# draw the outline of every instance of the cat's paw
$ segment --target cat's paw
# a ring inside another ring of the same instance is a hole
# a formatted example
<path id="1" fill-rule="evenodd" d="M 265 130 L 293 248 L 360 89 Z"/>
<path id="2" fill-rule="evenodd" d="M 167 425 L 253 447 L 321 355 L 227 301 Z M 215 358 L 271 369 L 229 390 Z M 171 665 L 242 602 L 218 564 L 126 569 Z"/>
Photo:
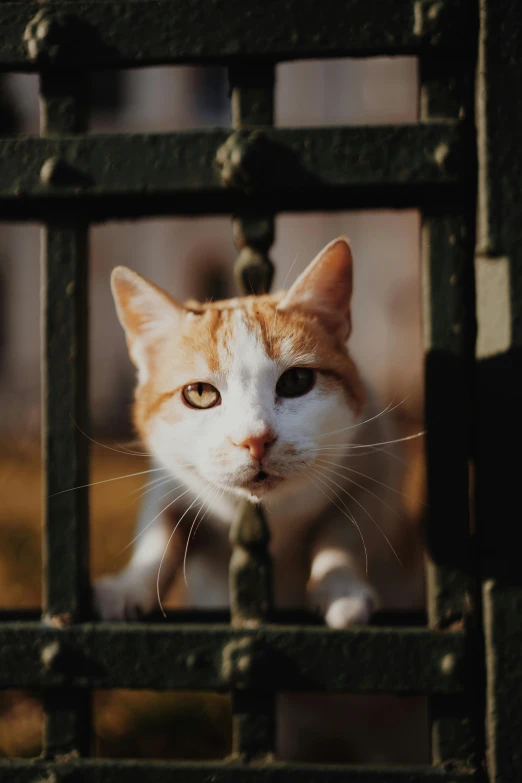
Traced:
<path id="1" fill-rule="evenodd" d="M 376 598 L 374 592 L 369 588 L 365 586 L 361 586 L 357 591 L 350 595 L 338 598 L 332 601 L 327 608 L 325 615 L 325 621 L 330 628 L 339 629 L 345 629 L 354 624 L 366 624 L 375 610 L 376 606 Z"/>
<path id="2" fill-rule="evenodd" d="M 157 607 L 157 597 L 155 587 L 151 584 L 147 584 L 136 574 L 124 572 L 117 575 L 100 578 L 93 585 L 93 603 L 96 616 L 103 620 L 137 620 L 151 613 Z"/>

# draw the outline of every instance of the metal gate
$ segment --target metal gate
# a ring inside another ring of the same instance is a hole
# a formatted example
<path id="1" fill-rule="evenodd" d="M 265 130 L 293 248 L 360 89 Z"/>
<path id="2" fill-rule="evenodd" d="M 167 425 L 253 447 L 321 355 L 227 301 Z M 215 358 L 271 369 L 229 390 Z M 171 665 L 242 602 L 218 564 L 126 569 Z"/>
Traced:
<path id="1" fill-rule="evenodd" d="M 516 519 L 517 460 L 509 454 L 520 433 L 522 319 L 515 306 L 522 301 L 521 214 L 522 151 L 515 134 L 522 126 L 522 25 L 517 0 L 128 0 L 58 0 L 42 3 L 0 2 L 0 69 L 40 72 L 42 137 L 0 139 L 0 206 L 2 219 L 40 221 L 43 226 L 43 380 L 45 483 L 45 604 L 42 622 L 0 622 L 0 687 L 41 688 L 44 694 L 45 738 L 42 759 L 0 761 L 0 779 L 6 783 L 87 783 L 280 781 L 284 783 L 462 781 L 486 777 L 497 783 L 522 782 L 522 579 L 512 532 Z M 429 627 L 371 627 L 342 631 L 273 622 L 267 528 L 261 515 L 250 507 L 233 529 L 231 623 L 104 624 L 90 621 L 88 575 L 88 499 L 86 490 L 53 496 L 60 488 L 88 483 L 87 447 L 67 412 L 85 429 L 87 417 L 88 223 L 109 219 L 165 214 L 231 214 L 239 254 L 236 271 L 243 292 L 268 290 L 273 272 L 268 253 L 274 236 L 274 215 L 284 210 L 347 209 L 358 207 L 418 207 L 422 212 L 429 486 L 428 541 L 434 564 L 429 567 Z M 275 691 L 299 691 L 419 693 L 429 695 L 433 729 L 433 766 L 420 769 L 283 764 L 273 760 Z M 234 755 L 223 763 L 89 760 L 90 690 L 94 688 L 198 689 L 233 692 Z M 420 123 L 409 126 L 273 129 L 274 64 L 292 58 L 418 54 L 420 66 Z M 229 66 L 234 128 L 166 134 L 88 135 L 88 69 L 205 62 Z M 471 530 L 469 508 L 470 484 L 476 498 L 476 522 Z"/>

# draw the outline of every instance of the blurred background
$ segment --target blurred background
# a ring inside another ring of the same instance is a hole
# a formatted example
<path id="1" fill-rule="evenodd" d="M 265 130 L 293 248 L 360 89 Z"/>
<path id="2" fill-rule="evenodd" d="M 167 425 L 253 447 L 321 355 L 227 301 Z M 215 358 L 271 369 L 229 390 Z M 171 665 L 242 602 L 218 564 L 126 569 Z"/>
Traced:
<path id="1" fill-rule="evenodd" d="M 406 435 L 419 429 L 422 421 L 422 348 L 420 315 L 419 216 L 415 210 L 282 214 L 276 220 L 276 240 L 271 254 L 277 270 L 274 288 L 287 287 L 327 242 L 343 233 L 351 239 L 355 261 L 352 352 L 384 406 L 404 400 L 394 414 Z M 40 417 L 39 226 L 0 223 L 0 609 L 38 608 L 40 604 L 40 517 L 41 499 L 39 427 Z M 91 436 L 102 443 L 124 443 L 133 438 L 129 414 L 134 375 L 109 294 L 110 269 L 119 264 L 130 266 L 180 298 L 222 298 L 235 294 L 232 271 L 235 258 L 230 219 L 223 217 L 114 222 L 91 227 L 90 288 Z M 278 65 L 276 85 L 276 126 L 387 124 L 417 122 L 417 63 L 414 57 L 299 62 Z M 113 692 L 95 695 L 95 754 L 107 756 L 214 758 L 227 754 L 230 741 L 230 709 L 225 697 L 170 694 Z M 230 125 L 230 106 L 225 68 L 176 67 L 94 73 L 92 133 L 163 131 Z M 130 554 L 120 552 L 131 539 L 144 477 L 135 477 L 93 487 L 91 494 L 91 560 L 93 577 L 121 569 Z M 10 691 L 0 694 L 0 755 L 38 755 L 41 735 L 41 713 L 37 695 Z M 38 76 L 21 74 L 0 75 L 0 135 L 39 134 Z M 142 470 L 135 459 L 93 445 L 91 475 L 94 482 Z M 405 488 L 412 517 L 418 513 L 423 487 L 422 444 L 412 441 L 407 457 L 410 465 Z"/>

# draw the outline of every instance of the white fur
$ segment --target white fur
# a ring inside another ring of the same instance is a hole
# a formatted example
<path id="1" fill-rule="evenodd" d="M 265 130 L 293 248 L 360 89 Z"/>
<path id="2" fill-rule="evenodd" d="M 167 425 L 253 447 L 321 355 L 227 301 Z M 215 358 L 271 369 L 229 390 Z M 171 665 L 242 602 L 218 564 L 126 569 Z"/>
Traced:
<path id="1" fill-rule="evenodd" d="M 288 367 L 291 357 L 289 348 L 279 360 L 271 359 L 257 335 L 249 329 L 243 313 L 238 309 L 234 314 L 234 348 L 231 354 L 223 352 L 218 373 L 212 373 L 200 357 L 199 378 L 215 386 L 221 394 L 221 405 L 205 410 L 186 410 L 180 422 L 170 423 L 183 404 L 179 395 L 175 395 L 164 407 L 151 428 L 148 445 L 161 463 L 199 493 L 208 484 L 226 487 L 237 494 L 256 500 L 266 496 L 268 502 L 271 493 L 250 483 L 260 468 L 241 444 L 248 438 L 259 436 L 270 430 L 276 437 L 263 462 L 263 469 L 282 479 L 291 477 L 309 467 L 315 460 L 314 448 L 322 445 L 319 436 L 337 428 L 341 416 L 345 427 L 355 423 L 355 417 L 342 392 L 327 387 L 319 372 L 313 389 L 306 396 L 290 399 L 277 399 L 275 389 L 278 378 Z M 341 433 L 341 437 L 332 436 L 327 443 L 339 443 L 347 439 L 347 433 Z"/>

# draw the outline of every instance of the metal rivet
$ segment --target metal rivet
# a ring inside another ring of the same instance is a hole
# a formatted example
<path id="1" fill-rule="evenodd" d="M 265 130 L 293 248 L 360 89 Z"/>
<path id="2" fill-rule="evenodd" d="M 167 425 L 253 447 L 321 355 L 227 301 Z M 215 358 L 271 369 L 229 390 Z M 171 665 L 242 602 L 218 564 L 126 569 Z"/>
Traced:
<path id="1" fill-rule="evenodd" d="M 55 156 L 48 159 L 43 164 L 40 174 L 41 182 L 47 185 L 57 184 L 60 177 L 60 168 L 66 164 L 60 157 Z"/>
<path id="2" fill-rule="evenodd" d="M 450 150 L 448 144 L 442 143 L 435 149 L 434 154 L 434 158 L 438 165 L 443 166 L 449 154 Z"/>
<path id="3" fill-rule="evenodd" d="M 244 674 L 248 672 L 251 668 L 252 664 L 252 659 L 251 655 L 241 655 L 238 659 L 236 663 L 236 667 L 238 671 Z"/>
<path id="4" fill-rule="evenodd" d="M 36 39 L 42 40 L 48 35 L 50 27 L 50 19 L 43 19 L 38 25 L 36 31 Z"/>
<path id="5" fill-rule="evenodd" d="M 436 20 L 444 4 L 439 0 L 438 2 L 434 2 L 431 6 L 428 11 L 427 16 L 430 20 Z"/>
<path id="6" fill-rule="evenodd" d="M 254 663 L 254 640 L 248 636 L 240 639 L 235 639 L 225 646 L 223 650 L 222 665 L 222 673 L 225 680 L 232 685 L 239 688 L 245 687 L 251 676 Z"/>
<path id="7" fill-rule="evenodd" d="M 27 42 L 27 46 L 29 57 L 30 59 L 35 60 L 37 59 L 38 53 L 38 49 L 37 45 L 36 40 L 31 38 Z"/>
<path id="8" fill-rule="evenodd" d="M 33 782 L 36 783 L 57 783 L 57 778 L 55 773 L 50 771 L 44 776 L 46 777 L 39 777 Z"/>
<path id="9" fill-rule="evenodd" d="M 25 29 L 23 37 L 29 56 L 32 60 L 44 63 L 53 63 L 64 56 L 74 55 L 78 51 L 78 46 L 83 43 L 79 34 L 78 20 L 69 13 L 65 13 L 55 9 L 43 8 L 30 20 Z"/>
<path id="10" fill-rule="evenodd" d="M 440 663 L 440 667 L 442 672 L 446 675 L 450 676 L 454 674 L 456 666 L 456 659 L 454 653 L 449 653 L 444 655 Z"/>
<path id="11" fill-rule="evenodd" d="M 232 150 L 230 157 L 230 160 L 231 164 L 236 165 L 240 165 L 242 158 L 242 156 L 243 152 L 241 148 L 237 147 Z"/>
<path id="12" fill-rule="evenodd" d="M 41 652 L 41 661 L 45 669 L 49 671 L 54 668 L 58 658 L 61 653 L 61 647 L 59 641 L 53 641 L 44 647 Z"/>

